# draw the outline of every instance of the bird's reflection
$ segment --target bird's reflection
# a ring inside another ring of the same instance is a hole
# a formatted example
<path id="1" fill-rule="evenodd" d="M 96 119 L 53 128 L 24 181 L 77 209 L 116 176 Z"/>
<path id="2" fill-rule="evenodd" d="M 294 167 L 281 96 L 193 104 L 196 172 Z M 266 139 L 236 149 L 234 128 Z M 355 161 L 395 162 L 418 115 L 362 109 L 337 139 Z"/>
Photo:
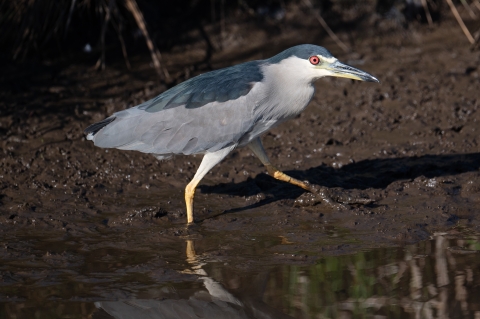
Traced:
<path id="1" fill-rule="evenodd" d="M 202 263 L 197 257 L 193 240 L 186 240 L 186 250 L 187 262 L 191 265 L 190 269 L 185 270 L 185 272 L 191 272 L 195 274 L 199 275 L 199 280 L 203 281 L 205 287 L 212 298 L 212 300 L 220 300 L 229 303 L 238 305 L 243 307 L 243 304 L 229 292 L 225 289 L 223 285 L 211 278 L 202 267 L 206 263 Z"/>
<path id="2" fill-rule="evenodd" d="M 316 264 L 302 266 L 282 265 L 261 270 L 252 270 L 240 275 L 231 268 L 213 260 L 209 255 L 196 253 L 194 240 L 187 240 L 185 258 L 187 266 L 182 272 L 194 275 L 196 279 L 194 292 L 183 298 L 176 295 L 162 299 L 97 302 L 96 306 L 115 318 L 294 318 L 341 318 L 374 317 L 380 314 L 390 313 L 392 318 L 454 318 L 467 317 L 480 319 L 478 292 L 480 276 L 480 236 L 470 236 L 469 240 L 452 238 L 445 234 L 436 234 L 431 240 L 410 246 L 359 252 L 352 255 L 323 257 Z M 223 285 L 234 281 L 234 285 Z"/>
<path id="3" fill-rule="evenodd" d="M 225 288 L 222 284 L 210 277 L 203 267 L 206 263 L 195 253 L 195 244 L 193 240 L 186 240 L 186 260 L 190 267 L 184 270 L 183 273 L 195 274 L 203 284 L 206 290 L 200 290 L 196 292 L 187 299 L 142 300 L 144 299 L 116 301 L 108 301 L 96 302 L 95 306 L 101 309 L 112 317 L 117 319 L 136 318 L 167 319 L 172 318 L 230 318 L 234 319 L 253 318 L 292 318 L 272 309 L 262 309 L 262 307 L 256 307 L 250 303 L 244 304 Z M 273 317 L 270 312 L 275 313 Z"/>

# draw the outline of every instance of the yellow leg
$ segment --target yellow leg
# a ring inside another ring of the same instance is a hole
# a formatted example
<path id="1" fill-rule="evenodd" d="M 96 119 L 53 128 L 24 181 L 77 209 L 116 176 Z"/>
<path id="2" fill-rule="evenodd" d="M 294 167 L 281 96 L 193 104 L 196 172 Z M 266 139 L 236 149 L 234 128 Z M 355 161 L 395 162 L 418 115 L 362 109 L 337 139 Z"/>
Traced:
<path id="1" fill-rule="evenodd" d="M 306 190 L 310 192 L 315 192 L 314 188 L 309 184 L 296 179 L 289 176 L 282 172 L 271 164 L 259 138 L 252 140 L 248 145 L 249 147 L 265 166 L 269 174 L 276 179 L 293 184 Z"/>
<path id="2" fill-rule="evenodd" d="M 191 240 L 187 240 L 186 243 L 186 250 L 187 262 L 191 263 L 195 263 L 196 261 L 196 256 L 194 242 Z"/>
<path id="3" fill-rule="evenodd" d="M 199 180 L 194 179 L 186 186 L 185 193 L 185 198 L 187 214 L 187 223 L 190 224 L 194 222 L 193 215 L 193 204 L 196 187 L 198 185 L 199 181 Z"/>
<path id="4" fill-rule="evenodd" d="M 332 199 L 327 188 L 309 184 L 308 182 L 303 182 L 294 178 L 293 178 L 282 172 L 271 164 L 259 138 L 256 138 L 249 143 L 248 146 L 264 165 L 270 175 L 276 179 L 289 183 L 302 188 L 313 194 L 313 199 L 307 201 L 311 203 L 315 203 L 321 201 L 334 208 L 339 209 L 347 209 L 343 204 L 368 204 L 376 201 L 368 198 L 349 198 L 348 200 L 339 202 L 339 199 Z"/>
<path id="5" fill-rule="evenodd" d="M 236 145 L 233 145 L 228 147 L 212 153 L 206 153 L 195 175 L 191 181 L 186 187 L 185 192 L 185 196 L 187 215 L 187 223 L 191 225 L 194 221 L 193 212 L 193 203 L 195 191 L 197 186 L 204 176 L 230 152 Z"/>
<path id="6" fill-rule="evenodd" d="M 286 174 L 282 172 L 271 164 L 266 164 L 265 166 L 269 174 L 276 179 L 289 183 L 302 188 L 308 191 L 312 192 L 312 187 L 308 183 L 304 182 L 301 181 L 291 177 Z"/>

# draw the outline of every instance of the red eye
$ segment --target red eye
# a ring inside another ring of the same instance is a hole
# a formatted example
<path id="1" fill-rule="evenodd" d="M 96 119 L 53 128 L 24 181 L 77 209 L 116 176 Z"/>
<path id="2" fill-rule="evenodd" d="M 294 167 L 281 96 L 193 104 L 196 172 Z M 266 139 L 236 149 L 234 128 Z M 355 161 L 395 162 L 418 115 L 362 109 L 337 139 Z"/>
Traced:
<path id="1" fill-rule="evenodd" d="M 314 65 L 316 65 L 320 63 L 320 61 L 319 57 L 315 56 L 311 56 L 309 59 L 310 63 Z"/>

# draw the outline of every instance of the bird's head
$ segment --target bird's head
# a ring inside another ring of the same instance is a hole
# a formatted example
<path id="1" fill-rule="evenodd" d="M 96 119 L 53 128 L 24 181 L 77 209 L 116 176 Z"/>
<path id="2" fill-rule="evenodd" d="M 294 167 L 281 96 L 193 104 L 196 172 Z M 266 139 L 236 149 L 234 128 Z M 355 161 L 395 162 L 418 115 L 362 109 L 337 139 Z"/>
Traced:
<path id="1" fill-rule="evenodd" d="M 346 78 L 363 81 L 374 82 L 379 82 L 378 79 L 366 72 L 343 63 L 336 58 L 326 49 L 320 46 L 305 44 L 292 47 L 267 60 L 268 63 L 281 65 L 292 70 L 291 71 L 300 76 L 307 79 L 312 82 L 322 77 L 329 76 Z"/>

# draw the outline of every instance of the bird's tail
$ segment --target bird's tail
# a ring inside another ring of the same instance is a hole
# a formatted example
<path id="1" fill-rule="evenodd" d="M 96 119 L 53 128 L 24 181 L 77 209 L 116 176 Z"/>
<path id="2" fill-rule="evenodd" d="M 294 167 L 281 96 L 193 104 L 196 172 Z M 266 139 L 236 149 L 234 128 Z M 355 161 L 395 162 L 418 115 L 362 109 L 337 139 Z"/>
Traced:
<path id="1" fill-rule="evenodd" d="M 84 131 L 85 134 L 87 134 L 87 140 L 93 140 L 94 135 L 104 127 L 106 126 L 115 120 L 116 118 L 115 116 L 111 116 L 99 122 L 93 124 L 87 127 Z"/>

